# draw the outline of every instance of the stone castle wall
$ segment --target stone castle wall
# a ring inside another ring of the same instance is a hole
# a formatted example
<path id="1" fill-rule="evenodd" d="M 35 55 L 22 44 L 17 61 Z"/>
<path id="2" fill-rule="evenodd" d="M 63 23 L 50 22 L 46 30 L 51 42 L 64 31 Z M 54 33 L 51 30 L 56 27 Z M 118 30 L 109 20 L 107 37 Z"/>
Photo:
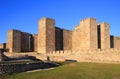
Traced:
<path id="1" fill-rule="evenodd" d="M 96 19 L 92 18 L 87 18 L 80 21 L 80 24 L 75 27 L 73 31 L 63 29 L 56 27 L 55 26 L 55 21 L 53 19 L 49 18 L 44 18 L 40 20 L 38 24 L 39 25 L 38 34 L 37 36 L 24 32 L 22 32 L 18 30 L 14 30 L 8 31 L 8 41 L 7 46 L 10 50 L 12 52 L 22 52 L 35 51 L 41 53 L 46 53 L 51 51 L 60 50 L 73 50 L 90 49 L 99 49 L 97 48 L 103 49 L 114 48 L 118 48 L 120 47 L 118 38 L 113 36 L 114 37 L 110 36 L 110 28 L 109 24 L 104 22 L 97 25 L 97 23 Z M 12 39 L 15 38 L 18 37 L 17 39 Z"/>
<path id="2" fill-rule="evenodd" d="M 109 31 L 110 28 L 108 23 L 102 23 L 98 25 L 98 33 L 99 31 L 98 35 L 99 33 L 98 38 L 99 38 L 98 41 L 99 41 L 98 44 L 99 45 L 98 48 L 105 49 L 111 48 L 110 47 L 110 29 Z"/>
<path id="3" fill-rule="evenodd" d="M 88 24 L 89 22 L 88 26 L 90 27 L 90 49 L 98 49 L 98 39 L 97 35 L 98 37 L 97 32 L 97 20 L 93 18 L 88 18 L 89 20 Z"/>
<path id="4" fill-rule="evenodd" d="M 36 35 L 34 35 L 16 30 L 12 30 L 8 31 L 8 37 L 7 44 L 7 48 L 9 48 L 10 52 L 26 52 L 35 51 L 39 53 L 41 53 L 42 57 L 37 54 L 33 55 L 38 58 L 40 57 L 45 59 L 47 58 L 46 55 L 51 56 L 49 57 L 53 60 L 60 60 L 71 59 L 79 61 L 94 61 L 92 60 L 99 61 L 104 61 L 113 62 L 111 61 L 117 62 L 117 61 L 119 62 L 120 41 L 120 37 L 110 35 L 110 26 L 109 24 L 104 22 L 99 24 L 98 24 L 96 19 L 92 18 L 87 18 L 80 21 L 80 24 L 75 27 L 73 31 L 63 29 L 56 27 L 55 26 L 55 20 L 50 18 L 43 18 L 39 20 L 38 25 L 38 34 Z M 111 56 L 111 60 L 110 58 Z"/>
<path id="5" fill-rule="evenodd" d="M 25 56 L 26 54 L 30 56 L 34 56 L 39 59 L 42 60 L 47 60 L 48 57 L 50 59 L 48 60 L 55 61 L 60 61 L 71 60 L 75 60 L 79 62 L 90 62 L 105 63 L 120 63 L 120 49 L 116 49 L 113 48 L 109 49 L 101 49 L 93 50 L 95 49 L 91 50 L 69 50 L 55 51 L 48 53 L 40 54 L 34 53 L 36 52 L 28 53 L 30 52 L 26 53 L 17 53 L 9 55 L 9 53 L 5 53 L 5 55 L 10 56 L 18 57 L 21 56 Z"/>
<path id="6" fill-rule="evenodd" d="M 120 37 L 116 36 L 113 36 L 113 44 L 114 42 L 113 47 L 116 48 L 120 48 Z"/>
<path id="7" fill-rule="evenodd" d="M 79 42 L 80 43 L 81 42 L 80 38 L 81 34 L 80 27 L 79 26 L 75 26 L 75 27 L 72 33 L 72 50 L 78 50 L 80 46 Z"/>
<path id="8" fill-rule="evenodd" d="M 72 31 L 68 30 L 65 30 L 64 28 L 63 33 L 63 50 L 71 50 L 72 48 Z"/>
<path id="9" fill-rule="evenodd" d="M 64 29 L 58 28 L 56 26 L 55 31 L 55 48 L 56 52 L 58 50 L 71 50 L 72 48 L 72 31 Z"/>
<path id="10" fill-rule="evenodd" d="M 79 25 L 74 28 L 72 36 L 72 46 L 73 50 L 84 49 L 97 49 L 98 48 L 98 44 L 96 43 L 98 43 L 97 38 L 97 24 L 96 19 L 90 18 L 86 18 L 88 19 L 81 20 Z"/>
<path id="11" fill-rule="evenodd" d="M 112 49 L 104 49 L 90 50 L 72 50 L 58 51 L 54 51 L 47 54 L 49 57 L 51 61 L 60 61 L 71 60 L 75 60 L 79 62 L 91 62 L 106 63 L 120 63 L 120 49 L 114 49 L 110 48 Z"/>
<path id="12" fill-rule="evenodd" d="M 21 52 L 26 52 L 30 51 L 30 34 L 25 32 L 21 32 Z"/>
<path id="13" fill-rule="evenodd" d="M 0 49 L 6 49 L 6 43 L 1 43 L 0 45 Z"/>
<path id="14" fill-rule="evenodd" d="M 38 35 L 37 34 L 33 34 L 33 47 L 32 45 L 33 51 L 37 52 L 38 46 Z"/>
<path id="15" fill-rule="evenodd" d="M 9 30 L 8 33 L 7 37 L 8 35 L 7 39 L 8 37 L 7 42 L 7 49 L 9 49 L 9 52 L 27 52 L 35 50 L 34 49 L 32 46 L 34 46 L 33 42 L 34 44 L 33 40 L 34 42 L 32 34 L 26 33 L 27 32 L 22 32 L 18 30 L 16 30 L 12 29 L 14 30 Z"/>
<path id="16" fill-rule="evenodd" d="M 55 61 L 62 61 L 71 60 L 75 60 L 79 62 L 90 62 L 105 63 L 120 63 L 120 49 L 116 49 L 113 48 L 109 49 L 98 49 L 94 50 L 96 49 L 91 50 L 87 49 L 89 50 L 69 50 L 55 51 L 47 53 L 39 54 L 35 52 L 27 53 L 16 53 L 12 54 L 8 53 L 5 53 L 6 56 L 13 57 L 19 57 L 27 55 L 29 56 L 33 56 L 37 58 L 38 59 L 43 60 L 47 60 L 48 57 L 50 59 L 48 60 Z"/>
<path id="17" fill-rule="evenodd" d="M 56 27 L 55 28 L 55 50 L 63 50 L 63 29 Z"/>
<path id="18" fill-rule="evenodd" d="M 46 53 L 52 51 L 56 50 L 55 49 L 55 26 L 54 28 L 55 24 L 55 23 L 53 19 L 48 18 L 44 18 L 40 20 L 38 24 L 39 27 L 38 32 L 38 52 L 41 53 Z"/>
<path id="19" fill-rule="evenodd" d="M 9 49 L 9 52 L 21 52 L 21 32 L 17 30 L 16 30 L 12 29 L 14 30 L 9 30 L 7 36 L 7 49 Z"/>
<path id="20" fill-rule="evenodd" d="M 47 19 L 46 24 L 47 29 L 46 27 L 47 31 L 46 34 L 47 32 L 46 37 L 46 53 L 50 52 L 51 51 L 55 51 L 55 29 L 54 25 L 55 27 L 55 23 L 54 19 Z"/>

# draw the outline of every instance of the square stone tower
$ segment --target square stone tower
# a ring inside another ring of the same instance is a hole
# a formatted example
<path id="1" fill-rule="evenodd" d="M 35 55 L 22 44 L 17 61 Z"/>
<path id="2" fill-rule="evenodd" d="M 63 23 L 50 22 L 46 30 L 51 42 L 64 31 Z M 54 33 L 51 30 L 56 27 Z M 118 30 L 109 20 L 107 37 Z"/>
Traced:
<path id="1" fill-rule="evenodd" d="M 43 18 L 39 20 L 38 25 L 38 52 L 41 53 L 48 53 L 55 50 L 55 29 L 54 25 L 55 27 L 55 23 L 54 19 L 48 18 Z"/>
<path id="2" fill-rule="evenodd" d="M 110 48 L 110 27 L 108 23 L 102 22 L 104 23 L 100 23 L 98 26 L 98 48 L 105 49 Z"/>
<path id="3" fill-rule="evenodd" d="M 73 50 L 78 49 L 97 49 L 98 48 L 97 33 L 97 23 L 96 19 L 92 18 L 87 18 L 85 19 L 84 19 L 80 21 L 80 26 L 79 24 L 76 28 L 75 26 L 72 36 L 73 34 L 72 38 L 72 42 Z"/>
<path id="4" fill-rule="evenodd" d="M 111 34 L 110 39 L 110 44 L 111 48 L 116 48 L 114 49 L 118 48 L 119 50 L 120 46 L 120 37 L 116 36 L 112 36 Z"/>
<path id="5" fill-rule="evenodd" d="M 9 52 L 20 52 L 21 50 L 21 32 L 17 30 L 12 29 L 14 30 L 9 30 L 7 36 L 7 49 L 9 49 Z"/>

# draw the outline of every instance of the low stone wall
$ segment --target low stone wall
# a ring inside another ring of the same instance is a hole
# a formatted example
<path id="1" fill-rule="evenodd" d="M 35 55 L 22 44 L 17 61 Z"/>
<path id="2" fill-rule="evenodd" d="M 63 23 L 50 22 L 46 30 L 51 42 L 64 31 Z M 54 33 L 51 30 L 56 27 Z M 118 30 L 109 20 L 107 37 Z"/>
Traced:
<path id="1" fill-rule="evenodd" d="M 11 63 L 5 64 L 0 64 L 0 74 L 7 74 L 5 73 L 9 74 L 21 72 L 26 71 L 37 69 L 41 69 L 46 68 L 53 67 L 56 65 L 54 64 L 41 62 L 37 62 L 35 63 L 27 63 L 21 64 L 23 63 L 19 64 L 21 63 L 17 64 L 9 64 Z"/>
<path id="2" fill-rule="evenodd" d="M 114 49 L 110 48 L 112 49 L 104 49 L 88 50 L 81 50 L 83 49 L 79 50 L 68 50 L 54 51 L 49 53 L 43 54 L 39 54 L 35 52 L 27 53 L 11 53 L 13 54 L 5 53 L 5 56 L 6 54 L 9 58 L 10 56 L 13 57 L 18 57 L 27 55 L 36 57 L 38 59 L 45 60 L 58 61 L 73 60 L 77 60 L 79 62 L 90 62 L 105 63 L 120 63 L 120 49 Z"/>

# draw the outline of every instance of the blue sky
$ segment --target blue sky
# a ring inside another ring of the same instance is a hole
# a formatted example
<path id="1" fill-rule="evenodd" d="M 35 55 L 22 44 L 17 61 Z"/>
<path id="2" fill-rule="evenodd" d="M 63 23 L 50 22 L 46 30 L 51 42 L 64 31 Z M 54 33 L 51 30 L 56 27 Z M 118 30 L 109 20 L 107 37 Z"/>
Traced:
<path id="1" fill-rule="evenodd" d="M 7 31 L 11 29 L 16 29 L 27 32 L 35 34 L 37 34 L 38 30 L 38 25 L 37 23 L 40 18 L 47 17 L 54 18 L 56 22 L 56 26 L 63 28 L 72 30 L 75 25 L 78 25 L 80 20 L 88 17 L 92 17 L 97 19 L 98 23 L 103 22 L 108 22 L 110 25 L 110 32 L 111 34 L 116 36 L 120 36 L 120 0 L 0 0 L 0 43 L 6 42 L 7 36 Z"/>

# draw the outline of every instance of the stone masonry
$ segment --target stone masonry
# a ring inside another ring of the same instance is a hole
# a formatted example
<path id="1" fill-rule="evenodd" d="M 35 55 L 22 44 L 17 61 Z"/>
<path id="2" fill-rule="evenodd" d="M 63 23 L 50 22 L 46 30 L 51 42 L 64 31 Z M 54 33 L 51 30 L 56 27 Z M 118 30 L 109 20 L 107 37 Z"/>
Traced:
<path id="1" fill-rule="evenodd" d="M 73 31 L 59 28 L 57 27 L 55 27 L 55 20 L 50 18 L 43 18 L 39 20 L 38 25 L 38 34 L 31 34 L 24 32 L 22 32 L 18 30 L 12 30 L 8 31 L 7 47 L 9 50 L 9 52 L 24 52 L 35 51 L 41 53 L 48 53 L 53 51 L 64 50 L 86 50 L 91 49 L 89 50 L 96 49 L 105 49 L 114 48 L 118 48 L 120 47 L 119 38 L 120 37 L 110 36 L 110 26 L 109 24 L 104 22 L 99 24 L 98 24 L 96 19 L 92 18 L 86 18 L 80 21 L 80 24 L 75 27 Z"/>
<path id="2" fill-rule="evenodd" d="M 97 49 L 98 48 L 98 44 L 96 43 L 98 43 L 97 38 L 97 24 L 96 19 L 90 18 L 88 18 L 80 21 L 80 25 L 76 26 L 74 29 L 72 39 L 73 43 L 72 41 L 73 48 L 72 46 L 73 50 L 84 49 Z"/>
<path id="3" fill-rule="evenodd" d="M 120 47 L 120 37 L 116 36 L 113 36 L 112 40 L 113 38 L 113 48 L 115 48 L 119 49 Z"/>
<path id="4" fill-rule="evenodd" d="M 7 49 L 9 49 L 9 52 L 21 52 L 21 41 L 20 43 L 21 39 L 21 32 L 17 30 L 12 29 L 14 30 L 9 30 L 7 36 Z"/>
<path id="5" fill-rule="evenodd" d="M 73 31 L 72 34 L 72 50 L 77 50 L 81 48 L 79 48 L 80 46 L 79 42 L 80 43 L 81 42 L 80 38 L 81 34 L 80 27 L 79 26 L 75 26 Z M 76 40 L 77 38 L 77 42 Z"/>
<path id="6" fill-rule="evenodd" d="M 98 36 L 99 40 L 98 38 L 99 43 L 97 44 L 99 44 L 98 48 L 105 49 L 106 49 L 110 48 L 110 32 L 109 28 L 110 28 L 108 23 L 102 22 L 104 23 L 99 24 L 98 27 L 98 32 L 100 32 Z"/>
<path id="7" fill-rule="evenodd" d="M 35 49 L 31 46 L 34 46 L 33 39 L 35 36 L 33 36 L 33 35 L 26 32 L 22 32 L 18 30 L 12 29 L 14 30 L 9 30 L 8 33 L 7 37 L 8 35 L 7 44 L 7 49 L 9 49 L 9 52 L 29 52 L 34 50 Z"/>
<path id="8" fill-rule="evenodd" d="M 54 27 L 55 25 L 55 21 L 52 19 L 48 18 L 44 18 L 40 20 L 38 24 L 38 52 L 41 53 L 47 53 L 51 51 L 54 51 L 55 49 L 55 27 Z"/>
<path id="9" fill-rule="evenodd" d="M 72 31 L 68 30 L 65 30 L 64 28 L 63 33 L 63 50 L 71 50 L 72 48 Z"/>
<path id="10" fill-rule="evenodd" d="M 29 37 L 30 39 L 30 34 L 29 33 L 21 32 L 21 52 L 25 52 L 30 51 L 30 40 Z"/>
<path id="11" fill-rule="evenodd" d="M 34 50 L 33 51 L 37 52 L 38 46 L 38 35 L 37 34 L 33 34 L 33 40 L 34 38 L 33 45 L 34 43 L 33 48 Z"/>
<path id="12" fill-rule="evenodd" d="M 118 58 L 119 59 L 120 45 L 120 37 L 116 36 L 110 35 L 110 26 L 108 23 L 104 22 L 103 22 L 99 24 L 96 19 L 92 18 L 86 18 L 80 21 L 80 24 L 79 24 L 73 28 L 75 29 L 71 30 L 63 29 L 55 26 L 55 20 L 50 18 L 43 18 L 39 20 L 38 25 L 38 34 L 31 34 L 17 30 L 9 30 L 8 32 L 8 36 L 6 46 L 7 44 L 7 49 L 9 49 L 9 52 L 14 52 L 15 55 L 15 52 L 25 52 L 27 53 L 25 54 L 30 55 L 28 52 L 34 52 L 34 55 L 32 54 L 34 56 L 38 58 L 42 58 L 46 59 L 47 57 L 45 56 L 48 56 L 53 59 L 55 60 L 60 59 L 60 60 L 71 59 L 75 59 L 79 61 L 83 60 L 92 61 L 97 59 L 97 61 L 113 61 L 117 62 Z M 18 53 L 21 54 L 23 53 Z M 42 54 L 37 54 L 40 53 Z M 108 54 L 110 55 L 107 55 Z M 107 57 L 108 56 L 110 57 Z"/>
<path id="13" fill-rule="evenodd" d="M 4 61 L 4 58 L 3 51 L 4 53 L 3 49 L 0 49 L 0 61 Z"/>
<path id="14" fill-rule="evenodd" d="M 63 50 L 63 29 L 56 27 L 55 28 L 55 50 Z"/>
<path id="15" fill-rule="evenodd" d="M 0 45 L 0 49 L 6 49 L 6 43 L 1 43 Z"/>

